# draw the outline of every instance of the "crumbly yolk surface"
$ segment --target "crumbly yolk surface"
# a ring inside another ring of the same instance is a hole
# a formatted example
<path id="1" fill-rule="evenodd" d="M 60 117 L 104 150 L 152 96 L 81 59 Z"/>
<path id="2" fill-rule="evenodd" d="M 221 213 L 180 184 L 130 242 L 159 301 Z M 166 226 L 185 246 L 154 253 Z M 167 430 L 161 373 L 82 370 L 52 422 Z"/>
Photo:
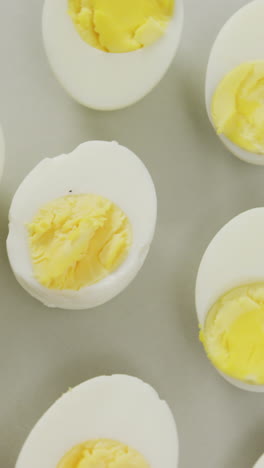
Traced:
<path id="1" fill-rule="evenodd" d="M 102 439 L 100 440 L 92 440 L 76 446 L 69 451 L 61 460 L 58 464 L 56 468 L 150 468 L 150 466 L 142 455 L 135 450 L 119 442 L 106 439 Z"/>
<path id="2" fill-rule="evenodd" d="M 206 321 L 204 329 L 200 331 L 200 338 L 203 343 L 209 358 L 216 367 L 224 373 L 234 378 L 253 384 L 264 384 L 264 283 L 258 283 L 239 287 L 232 290 L 220 298 L 213 306 L 209 312 Z"/>
<path id="3" fill-rule="evenodd" d="M 107 52 L 118 53 L 133 51 L 152 44 L 164 34 L 170 19 L 173 13 L 174 0 L 68 0 L 68 7 L 69 13 L 76 28 L 82 39 L 92 46 Z"/>
<path id="4" fill-rule="evenodd" d="M 217 88 L 213 97 L 212 104 L 212 116 L 215 127 L 218 133 L 224 135 L 235 144 L 248 151 L 259 154 L 264 154 L 264 61 L 243 63 L 226 75 Z"/>
<path id="5" fill-rule="evenodd" d="M 83 287 L 93 284 L 101 280 L 116 269 L 126 259 L 131 243 L 131 226 L 128 219 L 122 210 L 110 201 L 100 196 L 92 194 L 84 194 L 82 195 L 70 195 L 53 200 L 40 209 L 28 226 L 29 244 L 34 273 L 37 280 L 43 285 L 49 288 L 61 290 L 65 289 L 78 290 Z"/>

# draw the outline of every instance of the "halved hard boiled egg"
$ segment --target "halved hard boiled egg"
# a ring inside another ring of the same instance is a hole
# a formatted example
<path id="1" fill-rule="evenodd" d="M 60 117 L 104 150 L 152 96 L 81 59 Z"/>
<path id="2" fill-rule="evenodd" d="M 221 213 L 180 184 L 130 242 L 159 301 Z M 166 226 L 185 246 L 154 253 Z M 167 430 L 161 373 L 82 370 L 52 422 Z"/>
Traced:
<path id="1" fill-rule="evenodd" d="M 254 466 L 253 468 L 264 468 L 264 455 L 262 456 L 261 457 Z"/>
<path id="2" fill-rule="evenodd" d="M 7 249 L 11 267 L 19 283 L 34 297 L 48 306 L 69 309 L 85 309 L 102 304 L 117 295 L 133 280 L 145 261 L 155 230 L 157 210 L 156 194 L 153 182 L 146 168 L 137 156 L 126 148 L 114 142 L 91 141 L 80 145 L 72 153 L 41 161 L 28 175 L 21 184 L 12 201 L 9 216 L 9 233 L 7 241 Z"/>
<path id="3" fill-rule="evenodd" d="M 77 2 L 73 0 L 45 0 L 43 14 L 43 36 L 46 53 L 52 69 L 60 83 L 73 98 L 83 105 L 100 110 L 111 110 L 126 107 L 141 99 L 154 88 L 166 72 L 173 59 L 179 44 L 183 23 L 183 0 L 176 0 L 175 5 L 173 0 L 152 1 L 134 0 L 115 0 L 111 2 L 106 1 L 82 0 Z M 173 7 L 172 18 L 166 18 L 165 14 L 171 12 L 171 3 Z M 159 10 L 160 19 L 151 16 Z M 127 52 L 114 52 L 120 50 L 127 50 Z M 106 45 L 110 48 L 113 52 L 107 50 Z"/>
<path id="4" fill-rule="evenodd" d="M 125 375 L 114 375 L 94 378 L 70 390 L 55 402 L 38 422 L 29 435 L 22 449 L 16 464 L 16 468 L 85 468 L 105 467 L 110 468 L 158 468 L 162 467 L 173 468 L 178 467 L 178 440 L 177 431 L 173 416 L 166 402 L 161 400 L 155 390 L 147 384 L 136 378 Z"/>
<path id="5" fill-rule="evenodd" d="M 204 253 L 198 272 L 196 284 L 196 308 L 201 331 L 200 337 L 209 359 L 226 380 L 242 389 L 258 392 L 264 392 L 264 237 L 264 208 L 255 208 L 239 215 L 226 224 L 215 236 Z"/>
<path id="6" fill-rule="evenodd" d="M 246 162 L 264 165 L 264 103 L 263 99 L 264 87 L 264 52 L 263 48 L 264 36 L 263 20 L 264 12 L 264 0 L 254 0 L 244 6 L 229 19 L 219 33 L 212 48 L 208 64 L 206 78 L 206 106 L 209 118 L 223 144 L 235 155 Z"/>
<path id="7" fill-rule="evenodd" d="M 3 132 L 1 126 L 0 127 L 0 177 L 2 177 L 3 170 L 5 157 L 5 148 L 4 137 Z"/>

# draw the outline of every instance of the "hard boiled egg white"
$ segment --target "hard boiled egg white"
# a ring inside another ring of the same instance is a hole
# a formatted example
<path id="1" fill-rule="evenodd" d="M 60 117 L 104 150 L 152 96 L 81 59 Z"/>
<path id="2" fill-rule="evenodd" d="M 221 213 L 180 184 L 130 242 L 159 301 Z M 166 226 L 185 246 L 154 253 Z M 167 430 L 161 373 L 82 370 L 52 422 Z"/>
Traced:
<path id="1" fill-rule="evenodd" d="M 143 264 L 148 252 L 154 233 L 156 221 L 157 205 L 155 189 L 151 178 L 146 168 L 136 155 L 126 148 L 114 142 L 91 141 L 80 145 L 72 153 L 41 161 L 28 175 L 17 190 L 12 202 L 9 215 L 9 233 L 7 241 L 7 247 L 10 264 L 19 283 L 34 297 L 48 306 L 69 309 L 81 309 L 93 307 L 108 301 L 123 290 L 134 278 Z M 77 290 L 56 290 L 44 286 L 34 277 L 29 247 L 28 231 L 27 227 L 41 207 L 52 200 L 69 195 L 85 194 L 93 194 L 102 196 L 110 200 L 123 210 L 131 223 L 132 231 L 132 242 L 127 257 L 119 267 L 102 280 L 96 283 Z"/>
<path id="2" fill-rule="evenodd" d="M 76 445 L 89 440 L 105 438 L 122 442 L 135 449 L 143 455 L 151 468 L 176 468 L 178 464 L 178 440 L 176 426 L 171 412 L 166 402 L 161 400 L 153 388 L 138 379 L 124 375 L 97 377 L 82 384 L 69 391 L 56 401 L 38 422 L 31 432 L 22 449 L 16 464 L 16 468 L 55 468 L 63 455 Z"/>
<path id="3" fill-rule="evenodd" d="M 94 48 L 81 39 L 67 11 L 68 7 L 68 0 L 45 0 L 43 14 L 43 36 L 46 53 L 52 69 L 60 83 L 71 96 L 83 105 L 100 110 L 111 110 L 126 107 L 143 98 L 163 77 L 172 61 L 178 47 L 183 24 L 183 0 L 176 0 L 174 14 L 163 37 L 151 45 L 135 51 L 126 53 L 110 53 Z"/>
<path id="4" fill-rule="evenodd" d="M 239 215 L 226 224 L 215 236 L 204 253 L 198 272 L 196 283 L 196 308 L 199 322 L 202 327 L 204 326 L 206 317 L 213 304 L 225 293 L 237 286 L 264 281 L 264 208 L 255 208 Z M 263 392 L 264 386 L 260 385 L 251 385 L 222 374 L 231 383 L 243 389 L 252 391 Z"/>
<path id="5" fill-rule="evenodd" d="M 263 455 L 254 466 L 253 468 L 264 468 L 264 455 Z"/>
<path id="6" fill-rule="evenodd" d="M 229 72 L 242 63 L 255 61 L 264 60 L 264 48 L 263 50 L 264 36 L 263 20 L 264 14 L 264 4 L 263 0 L 255 0 L 244 6 L 231 17 L 222 28 L 216 39 L 211 51 L 207 68 L 205 93 L 206 97 L 206 106 L 209 118 L 213 125 L 211 110 L 212 100 L 215 91 L 220 82 Z M 231 152 L 242 160 L 255 164 L 264 164 L 264 156 L 260 154 L 255 154 L 245 150 L 233 143 L 223 135 L 219 135 L 220 139 Z"/>

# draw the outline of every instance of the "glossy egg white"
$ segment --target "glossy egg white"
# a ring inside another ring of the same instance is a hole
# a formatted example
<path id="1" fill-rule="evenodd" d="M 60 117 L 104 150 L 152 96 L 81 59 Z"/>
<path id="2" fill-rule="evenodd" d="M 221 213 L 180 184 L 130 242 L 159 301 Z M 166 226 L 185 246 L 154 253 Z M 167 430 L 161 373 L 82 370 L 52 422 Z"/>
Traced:
<path id="1" fill-rule="evenodd" d="M 178 468 L 178 439 L 176 425 L 172 414 L 166 402 L 161 400 L 155 390 L 147 384 L 136 378 L 125 375 L 114 375 L 98 377 L 87 381 L 69 391 L 57 400 L 41 418 L 30 433 L 21 451 L 16 464 L 16 468 L 55 468 L 63 455 L 76 445 L 89 440 L 104 438 L 115 440 L 126 444 L 135 449 L 143 455 L 152 468 Z"/>
<path id="2" fill-rule="evenodd" d="M 196 307 L 199 323 L 203 328 L 206 317 L 211 307 L 223 294 L 236 287 L 244 284 L 264 281 L 264 207 L 249 210 L 235 217 L 222 228 L 216 235 L 210 243 L 205 252 L 199 267 L 196 282 Z M 251 385 L 229 377 L 220 372 L 223 377 L 231 383 L 242 389 L 258 392 L 264 392 L 264 386 L 260 385 Z"/>
<path id="3" fill-rule="evenodd" d="M 243 63 L 251 61 L 264 60 L 264 50 L 263 46 L 264 40 L 264 30 L 263 26 L 264 8 L 264 4 L 263 0 L 254 0 L 245 5 L 230 18 L 225 24 L 219 33 L 211 50 L 206 75 L 206 84 L 205 95 L 207 112 L 212 125 L 214 126 L 211 114 L 211 104 L 214 93 L 221 80 L 234 68 Z M 264 165 L 264 155 L 255 154 L 241 148 L 223 135 L 218 135 L 220 139 L 229 150 L 237 157 L 249 163 Z"/>
<path id="4" fill-rule="evenodd" d="M 264 454 L 257 462 L 254 466 L 253 468 L 264 468 Z"/>
<path id="5" fill-rule="evenodd" d="M 4 165 L 5 157 L 5 147 L 3 131 L 0 125 L 0 178 L 2 177 Z"/>
<path id="6" fill-rule="evenodd" d="M 129 150 L 115 142 L 90 141 L 82 144 L 69 154 L 42 160 L 27 176 L 19 187 L 13 199 L 9 214 L 9 233 L 7 241 L 7 250 L 11 267 L 19 283 L 34 297 L 50 307 L 57 307 L 67 309 L 84 309 L 97 306 L 106 302 L 122 291 L 134 278 L 142 266 L 148 253 L 155 229 L 157 212 L 157 202 L 155 188 L 149 172 L 139 158 Z M 118 269 L 96 284 L 82 288 L 78 291 L 66 290 L 60 291 L 47 288 L 43 286 L 34 278 L 28 244 L 28 237 L 26 225 L 31 221 L 40 208 L 50 201 L 69 194 L 70 189 L 72 194 L 94 193 L 109 199 L 121 208 L 128 217 L 132 226 L 133 241 L 126 259 Z"/>
<path id="7" fill-rule="evenodd" d="M 139 50 L 127 53 L 109 53 L 93 48 L 81 39 L 67 11 L 67 0 L 45 0 L 44 4 L 42 25 L 44 45 L 49 62 L 54 73 L 60 83 L 71 96 L 80 103 L 91 108 L 102 110 L 112 110 L 126 107 L 140 100 L 156 86 L 166 72 L 173 59 L 179 44 L 183 25 L 183 0 L 176 0 L 175 12 L 163 37 L 150 46 Z"/>

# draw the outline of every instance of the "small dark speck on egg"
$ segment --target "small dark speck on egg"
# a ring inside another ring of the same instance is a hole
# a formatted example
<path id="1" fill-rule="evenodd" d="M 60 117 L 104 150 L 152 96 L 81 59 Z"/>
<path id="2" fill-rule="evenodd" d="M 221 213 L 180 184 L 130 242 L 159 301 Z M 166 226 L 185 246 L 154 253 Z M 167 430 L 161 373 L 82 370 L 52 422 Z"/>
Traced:
<path id="1" fill-rule="evenodd" d="M 70 194 L 72 191 L 73 190 L 69 190 Z"/>

